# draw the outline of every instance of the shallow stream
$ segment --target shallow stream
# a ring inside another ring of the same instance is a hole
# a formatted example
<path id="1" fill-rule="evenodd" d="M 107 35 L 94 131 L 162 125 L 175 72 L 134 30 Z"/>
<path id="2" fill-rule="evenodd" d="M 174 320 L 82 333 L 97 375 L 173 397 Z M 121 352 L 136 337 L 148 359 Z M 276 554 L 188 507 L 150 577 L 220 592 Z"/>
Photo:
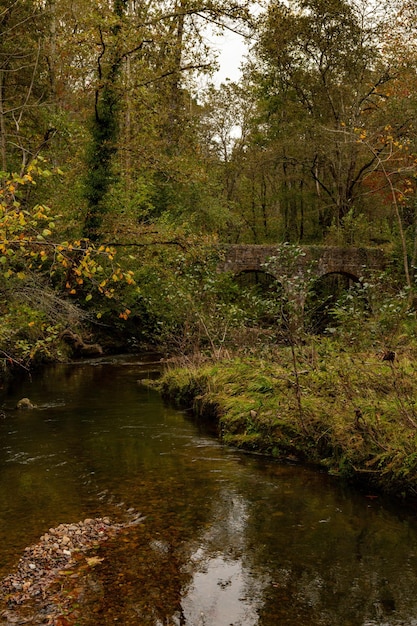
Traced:
<path id="1" fill-rule="evenodd" d="M 117 510 L 133 508 L 146 516 L 143 523 L 102 546 L 93 581 L 85 597 L 85 608 L 80 625 L 103 626 L 117 623 L 127 626 L 301 626 L 375 626 L 417 625 L 417 520 L 414 513 L 371 494 L 354 491 L 322 473 L 304 467 L 285 465 L 225 448 L 215 438 L 181 412 L 165 405 L 159 395 L 137 382 L 150 368 L 139 356 L 80 364 L 54 366 L 12 387 L 2 400 L 4 415 L 0 423 L 0 576 L 4 576 L 14 567 L 26 546 L 35 543 L 48 528 L 90 517 L 117 515 Z M 35 410 L 16 411 L 16 402 L 26 395 L 36 406 Z"/>

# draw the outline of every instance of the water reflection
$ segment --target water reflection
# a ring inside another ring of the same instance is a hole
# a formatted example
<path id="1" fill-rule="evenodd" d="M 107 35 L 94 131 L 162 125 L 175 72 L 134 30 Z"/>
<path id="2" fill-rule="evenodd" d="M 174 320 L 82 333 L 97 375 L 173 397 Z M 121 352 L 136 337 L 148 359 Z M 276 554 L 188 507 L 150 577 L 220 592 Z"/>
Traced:
<path id="1" fill-rule="evenodd" d="M 101 565 L 83 574 L 82 614 L 77 623 L 87 626 L 121 623 L 125 626 L 169 624 L 180 626 L 292 626 L 302 624 L 313 626 L 377 626 L 417 625 L 417 526 L 412 512 L 391 510 L 380 501 L 349 490 L 328 477 L 305 468 L 286 466 L 227 450 L 179 413 L 163 405 L 158 395 L 137 384 L 142 366 L 130 363 L 99 363 L 92 365 L 52 368 L 39 378 L 13 388 L 3 402 L 6 418 L 0 422 L 0 566 L 4 575 L 25 549 L 50 527 L 96 515 L 116 516 L 124 508 L 132 507 L 146 515 L 146 522 L 100 548 Z M 38 408 L 24 413 L 13 410 L 17 399 L 28 395 Z"/>
<path id="2" fill-rule="evenodd" d="M 189 570 L 192 575 L 192 580 L 182 600 L 183 613 L 187 624 L 215 624 L 219 626 L 228 626 L 232 624 L 243 624 L 250 626 L 258 624 L 258 612 L 262 603 L 262 591 L 266 583 L 261 577 L 253 576 L 245 563 L 245 556 L 247 549 L 245 537 L 248 518 L 246 500 L 225 489 L 212 514 L 213 520 L 212 524 L 197 541 L 195 551 L 190 555 Z M 218 546 L 224 546 L 221 551 Z"/>

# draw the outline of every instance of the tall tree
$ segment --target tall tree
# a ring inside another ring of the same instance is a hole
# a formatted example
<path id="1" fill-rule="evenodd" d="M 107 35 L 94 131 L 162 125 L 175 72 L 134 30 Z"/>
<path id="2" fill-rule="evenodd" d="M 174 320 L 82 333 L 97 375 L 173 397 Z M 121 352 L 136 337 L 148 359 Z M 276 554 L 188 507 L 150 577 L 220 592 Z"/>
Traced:
<path id="1" fill-rule="evenodd" d="M 85 195 L 87 202 L 87 210 L 83 232 L 84 236 L 93 240 L 97 239 L 102 220 L 102 216 L 106 209 L 105 202 L 106 195 L 113 179 L 112 159 L 117 150 L 119 123 L 120 99 L 118 84 L 125 52 L 121 47 L 123 22 L 126 16 L 127 0 L 113 0 L 112 13 L 108 16 L 110 27 L 106 36 L 102 26 L 98 23 L 99 51 L 97 59 L 97 77 L 98 81 L 95 92 L 94 115 L 91 124 L 91 139 L 87 159 L 87 173 L 85 183 Z"/>

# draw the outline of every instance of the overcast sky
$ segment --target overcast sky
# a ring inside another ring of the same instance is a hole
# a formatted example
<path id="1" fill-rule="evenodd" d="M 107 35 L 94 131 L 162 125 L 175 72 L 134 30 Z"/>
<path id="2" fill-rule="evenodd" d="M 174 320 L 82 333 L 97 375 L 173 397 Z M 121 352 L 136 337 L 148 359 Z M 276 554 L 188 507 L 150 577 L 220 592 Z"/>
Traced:
<path id="1" fill-rule="evenodd" d="M 214 76 L 214 81 L 217 86 L 228 78 L 233 81 L 238 81 L 241 75 L 240 66 L 247 53 L 247 46 L 244 38 L 231 31 L 225 30 L 221 37 L 213 37 L 212 42 L 215 47 L 219 49 L 220 53 L 219 59 L 220 69 Z M 263 2 L 255 2 L 251 9 L 253 16 L 258 16 L 265 10 L 262 6 Z"/>
<path id="2" fill-rule="evenodd" d="M 223 82 L 228 78 L 233 81 L 238 81 L 241 75 L 240 68 L 241 63 L 244 59 L 247 49 L 244 38 L 234 33 L 228 31 L 217 44 L 220 52 L 219 59 L 220 69 L 214 76 L 215 85 L 218 85 Z"/>

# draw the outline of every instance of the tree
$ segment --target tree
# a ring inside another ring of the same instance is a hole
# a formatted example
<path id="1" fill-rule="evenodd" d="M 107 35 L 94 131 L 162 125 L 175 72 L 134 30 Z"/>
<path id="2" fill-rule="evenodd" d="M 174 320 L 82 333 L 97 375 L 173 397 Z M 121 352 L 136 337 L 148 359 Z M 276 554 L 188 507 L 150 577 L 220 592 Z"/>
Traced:
<path id="1" fill-rule="evenodd" d="M 397 81 L 401 71 L 401 64 L 383 51 L 381 43 L 385 34 L 389 17 L 388 8 L 363 1 L 329 0 L 299 0 L 288 5 L 273 1 L 260 25 L 260 36 L 255 50 L 257 65 L 252 66 L 252 74 L 259 91 L 266 137 L 269 146 L 274 146 L 277 162 L 281 163 L 281 201 L 284 214 L 295 214 L 297 210 L 294 198 L 294 173 L 298 179 L 298 197 L 305 196 L 305 206 L 314 199 L 317 223 L 325 232 L 333 222 L 338 228 L 350 212 L 358 213 L 367 209 L 366 194 L 363 183 L 368 174 L 375 169 L 379 157 L 388 148 L 380 133 L 389 120 L 387 105 L 391 86 Z M 374 136 L 374 154 L 370 154 L 357 139 L 356 132 L 366 127 Z M 396 123 L 401 126 L 405 122 L 404 117 Z"/>
<path id="2" fill-rule="evenodd" d="M 245 154 L 251 121 L 255 108 L 253 94 L 248 85 L 234 83 L 229 81 L 216 88 L 213 84 L 209 86 L 202 95 L 203 104 L 198 131 L 201 151 L 207 170 L 207 177 L 211 184 L 212 197 L 210 202 L 216 209 L 216 225 L 219 236 L 224 240 L 233 242 L 238 241 L 244 228 L 245 217 L 244 202 L 242 195 L 242 171 L 245 166 Z"/>
<path id="3" fill-rule="evenodd" d="M 85 183 L 85 195 L 87 202 L 87 211 L 83 231 L 84 236 L 94 241 L 98 239 L 98 235 L 102 220 L 102 216 L 106 209 L 105 204 L 105 198 L 113 179 L 112 159 L 117 150 L 120 104 L 118 82 L 121 71 L 125 53 L 121 48 L 121 31 L 127 8 L 127 0 L 113 0 L 112 13 L 109 17 L 110 25 L 107 36 L 111 41 L 106 41 L 103 27 L 98 24 L 99 46 L 99 53 L 97 59 L 97 77 L 98 81 L 95 91 L 94 114 L 91 124 L 91 139 L 87 159 L 87 173 Z M 110 52 L 105 54 L 107 46 Z"/>
<path id="4" fill-rule="evenodd" d="M 11 2 L 3 0 L 0 3 L 0 167 L 3 172 L 20 171 L 22 175 L 30 162 L 38 155 L 53 136 L 55 129 L 49 126 L 46 113 L 49 96 L 49 85 L 45 79 L 46 69 L 42 48 L 45 34 L 46 18 L 41 6 L 29 0 L 15 0 Z"/>

